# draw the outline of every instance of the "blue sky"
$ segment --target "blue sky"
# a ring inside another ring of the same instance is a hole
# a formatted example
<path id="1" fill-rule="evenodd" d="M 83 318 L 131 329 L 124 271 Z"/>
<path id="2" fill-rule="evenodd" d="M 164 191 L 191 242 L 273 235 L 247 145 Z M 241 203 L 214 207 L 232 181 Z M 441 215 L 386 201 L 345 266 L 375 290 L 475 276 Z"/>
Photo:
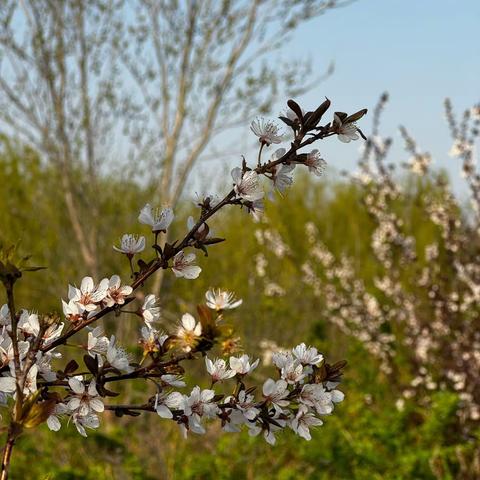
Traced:
<path id="1" fill-rule="evenodd" d="M 480 26 L 480 0 L 358 0 L 349 6 L 332 11 L 302 26 L 282 53 L 284 59 L 302 50 L 306 58 L 310 58 L 316 71 L 323 72 L 331 60 L 335 61 L 336 69 L 334 74 L 302 98 L 306 106 L 313 106 L 328 95 L 337 110 L 352 111 L 365 107 L 372 108 L 383 91 L 390 92 L 390 102 L 384 114 L 383 133 L 393 136 L 397 144 L 390 159 L 400 163 L 408 158 L 401 148 L 401 140 L 397 132 L 400 123 L 406 126 L 422 148 L 431 152 L 437 166 L 446 168 L 456 177 L 455 188 L 462 188 L 457 172 L 458 163 L 447 155 L 451 143 L 443 112 L 443 99 L 449 95 L 459 113 L 480 100 L 480 44 L 477 33 Z M 329 162 L 340 168 L 354 168 L 358 144 L 340 145 L 335 141 L 321 146 Z M 367 116 L 362 125 L 370 125 Z"/>

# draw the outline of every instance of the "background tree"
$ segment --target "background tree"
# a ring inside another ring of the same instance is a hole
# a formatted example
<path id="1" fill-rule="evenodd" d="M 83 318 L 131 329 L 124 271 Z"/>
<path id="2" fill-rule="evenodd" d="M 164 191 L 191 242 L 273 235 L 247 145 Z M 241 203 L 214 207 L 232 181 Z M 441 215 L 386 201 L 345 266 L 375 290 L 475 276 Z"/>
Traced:
<path id="1" fill-rule="evenodd" d="M 84 262 L 91 273 L 96 274 L 100 236 L 96 220 L 100 206 L 96 201 L 100 175 L 113 169 L 148 181 L 164 203 L 176 204 L 194 165 L 207 149 L 213 138 L 244 121 L 255 111 L 269 111 L 277 94 L 295 85 L 296 93 L 312 84 L 308 66 L 296 58 L 283 65 L 273 58 L 273 53 L 281 50 L 291 32 L 307 20 L 350 2 L 333 0 L 314 1 L 310 0 L 282 2 L 271 0 L 229 1 L 219 2 L 205 1 L 95 0 L 91 1 L 7 0 L 0 7 L 0 128 L 3 133 L 16 136 L 35 149 L 60 172 L 61 187 L 69 219 Z M 144 165 L 160 167 L 160 177 L 146 178 Z M 88 171 L 88 176 L 78 176 L 79 168 Z"/>

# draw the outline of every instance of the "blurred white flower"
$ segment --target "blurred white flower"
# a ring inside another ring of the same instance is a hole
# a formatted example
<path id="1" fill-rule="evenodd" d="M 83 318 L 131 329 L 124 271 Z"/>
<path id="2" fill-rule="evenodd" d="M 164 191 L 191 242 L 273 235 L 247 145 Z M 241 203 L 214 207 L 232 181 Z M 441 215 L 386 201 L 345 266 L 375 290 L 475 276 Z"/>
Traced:
<path id="1" fill-rule="evenodd" d="M 182 377 L 179 375 L 169 374 L 165 374 L 160 377 L 161 381 L 170 386 L 175 387 L 185 387 L 186 385 L 185 381 L 183 381 Z"/>
<path id="2" fill-rule="evenodd" d="M 210 375 L 211 375 L 212 379 L 212 383 L 217 383 L 215 382 L 222 381 L 234 377 L 237 373 L 233 370 L 228 369 L 225 360 L 221 359 L 216 359 L 213 361 L 207 357 L 205 357 L 205 361 L 207 370 Z"/>
<path id="3" fill-rule="evenodd" d="M 258 359 L 250 365 L 250 357 L 246 354 L 241 355 L 243 356 L 237 357 L 231 356 L 229 360 L 230 368 L 235 371 L 239 375 L 244 375 L 248 374 L 252 371 L 257 367 L 259 363 L 259 359 Z"/>
<path id="4" fill-rule="evenodd" d="M 81 436 L 87 437 L 86 428 L 95 429 L 99 427 L 100 423 L 97 415 L 93 413 L 90 413 L 84 416 L 82 416 L 75 412 L 71 417 L 74 424 Z"/>
<path id="5" fill-rule="evenodd" d="M 317 365 L 319 363 L 323 360 L 323 355 L 319 353 L 315 347 L 306 347 L 305 343 L 301 343 L 292 350 L 293 355 L 303 364 Z"/>
<path id="6" fill-rule="evenodd" d="M 268 146 L 272 144 L 278 144 L 283 140 L 283 136 L 280 131 L 279 127 L 272 121 L 266 121 L 262 118 L 258 118 L 251 122 L 250 128 L 253 133 L 259 138 L 259 142 L 264 144 Z"/>
<path id="7" fill-rule="evenodd" d="M 166 232 L 166 231 L 172 222 L 174 218 L 173 210 L 170 208 L 161 209 L 159 208 L 153 208 L 148 202 L 142 209 L 140 213 L 138 219 L 141 224 L 151 225 L 153 233 L 157 233 L 161 231 Z"/>
<path id="8" fill-rule="evenodd" d="M 304 407 L 300 407 L 295 417 L 291 420 L 290 425 L 291 429 L 301 437 L 308 441 L 311 440 L 310 427 L 320 426 L 324 423 L 312 413 L 308 412 L 308 410 Z"/>
<path id="9" fill-rule="evenodd" d="M 234 292 L 224 291 L 217 289 L 210 289 L 205 294 L 207 306 L 213 310 L 220 311 L 228 309 L 232 309 L 236 308 L 242 304 L 242 299 L 236 300 Z"/>
<path id="10" fill-rule="evenodd" d="M 140 236 L 133 234 L 124 234 L 121 239 L 120 247 L 113 246 L 114 250 L 127 255 L 132 256 L 137 253 L 142 252 L 145 248 L 145 236 Z"/>
<path id="11" fill-rule="evenodd" d="M 115 337 L 112 335 L 108 346 L 106 356 L 107 360 L 111 366 L 117 369 L 128 373 L 132 371 L 133 367 L 130 366 L 128 357 L 126 353 L 122 348 L 115 345 Z"/>
<path id="12" fill-rule="evenodd" d="M 270 378 L 264 382 L 262 391 L 264 397 L 267 402 L 271 402 L 274 407 L 277 411 L 282 411 L 282 407 L 287 407 L 291 402 L 285 398 L 289 395 L 288 385 L 286 381 L 282 379 L 276 381 Z"/>
<path id="13" fill-rule="evenodd" d="M 195 318 L 191 314 L 187 313 L 182 316 L 180 327 L 179 325 L 176 335 L 178 342 L 183 350 L 187 352 L 191 351 L 196 344 L 202 332 L 201 322 L 196 323 Z"/>
<path id="14" fill-rule="evenodd" d="M 351 122 L 344 125 L 338 114 L 334 114 L 334 123 L 336 124 L 337 128 L 338 135 L 338 139 L 344 143 L 348 143 L 353 140 L 358 140 L 359 136 L 357 132 L 357 128 L 355 122 Z"/>
<path id="15" fill-rule="evenodd" d="M 242 199 L 252 202 L 259 200 L 264 196 L 264 192 L 260 184 L 258 175 L 255 171 L 251 170 L 242 173 L 242 168 L 236 167 L 231 172 L 232 178 L 234 182 L 234 191 Z"/>
<path id="16" fill-rule="evenodd" d="M 158 321 L 160 317 L 160 307 L 157 306 L 157 300 L 154 294 L 150 294 L 145 297 L 144 302 L 141 309 L 141 314 L 147 326 L 151 328 L 151 323 Z"/>
<path id="17" fill-rule="evenodd" d="M 293 179 L 291 175 L 295 168 L 295 164 L 293 163 L 289 165 L 284 164 L 276 165 L 273 170 L 273 184 L 276 189 L 281 193 L 282 193 L 289 187 L 293 184 Z"/>
<path id="18" fill-rule="evenodd" d="M 325 160 L 320 156 L 320 153 L 316 148 L 309 153 L 307 155 L 304 165 L 308 167 L 309 172 L 313 173 L 317 176 L 322 176 L 325 170 L 327 164 Z"/>

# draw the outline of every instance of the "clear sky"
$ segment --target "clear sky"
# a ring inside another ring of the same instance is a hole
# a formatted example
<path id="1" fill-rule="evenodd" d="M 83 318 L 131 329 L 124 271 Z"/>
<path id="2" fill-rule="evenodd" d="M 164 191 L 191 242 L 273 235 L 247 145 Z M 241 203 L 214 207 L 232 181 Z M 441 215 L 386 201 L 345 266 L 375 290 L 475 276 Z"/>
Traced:
<path id="1" fill-rule="evenodd" d="M 456 161 L 447 155 L 451 143 L 443 112 L 443 99 L 450 96 L 458 112 L 480 101 L 480 0 L 358 0 L 347 7 L 331 11 L 301 27 L 282 54 L 287 57 L 300 50 L 305 52 L 305 57 L 311 59 L 317 72 L 321 73 L 332 59 L 336 64 L 335 74 L 303 97 L 306 105 L 313 106 L 327 96 L 334 102 L 335 110 L 351 111 L 365 107 L 372 108 L 383 91 L 390 92 L 390 102 L 384 114 L 383 132 L 393 137 L 397 144 L 390 159 L 400 163 L 408 158 L 401 148 L 398 126 L 402 124 L 406 126 L 422 148 L 431 152 L 437 166 L 448 168 L 456 178 L 456 189 L 461 188 L 458 178 Z M 330 141 L 321 147 L 330 163 L 342 168 L 353 168 L 359 143 L 345 145 Z M 366 116 L 361 125 L 370 125 Z"/>

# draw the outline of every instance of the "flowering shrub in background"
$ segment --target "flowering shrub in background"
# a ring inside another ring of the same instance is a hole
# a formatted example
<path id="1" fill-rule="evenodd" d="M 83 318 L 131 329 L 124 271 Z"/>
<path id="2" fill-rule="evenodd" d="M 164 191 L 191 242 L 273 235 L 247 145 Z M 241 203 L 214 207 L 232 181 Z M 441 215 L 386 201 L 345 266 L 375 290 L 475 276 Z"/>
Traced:
<path id="1" fill-rule="evenodd" d="M 359 256 L 337 253 L 334 245 L 323 243 L 321 230 L 310 220 L 303 226 L 308 246 L 303 256 L 299 256 L 293 245 L 266 221 L 256 232 L 258 242 L 271 252 L 272 258 L 290 258 L 297 267 L 297 274 L 305 289 L 320 302 L 323 318 L 351 338 L 358 340 L 372 356 L 378 359 L 381 371 L 397 394 L 396 408 L 403 412 L 409 402 L 417 406 L 434 409 L 441 393 L 450 394 L 459 399 L 454 408 L 455 423 L 450 426 L 455 435 L 475 445 L 480 417 L 480 322 L 480 271 L 478 266 L 480 222 L 479 174 L 475 168 L 475 144 L 480 132 L 480 109 L 476 106 L 466 111 L 458 125 L 450 101 L 446 102 L 447 118 L 454 141 L 450 154 L 462 160 L 462 171 L 470 190 L 470 208 L 465 208 L 454 194 L 444 174 L 432 171 L 430 153 L 421 151 L 404 127 L 400 130 L 411 158 L 402 165 L 408 175 L 398 178 L 394 165 L 386 162 L 392 140 L 378 135 L 380 115 L 388 98 L 384 94 L 374 113 L 374 130 L 364 145 L 357 173 L 345 175 L 369 217 L 365 227 L 371 233 L 368 248 Z M 476 478 L 478 463 L 464 459 L 460 450 L 456 451 L 463 470 L 462 478 Z M 264 257 L 257 267 L 257 274 L 263 278 L 269 260 Z M 432 470 L 442 479 L 446 471 L 432 460 Z M 286 294 L 281 283 L 275 286 L 278 295 Z M 277 346 L 265 340 L 263 346 L 268 351 Z"/>
<path id="2" fill-rule="evenodd" d="M 3 458 L 1 479 L 7 478 L 13 446 L 23 430 L 46 422 L 51 430 L 59 431 L 64 419 L 72 423 L 83 437 L 100 425 L 99 414 L 109 409 L 119 416 L 136 416 L 145 411 L 176 422 L 183 432 L 205 433 L 205 420 L 218 419 L 225 431 L 239 431 L 244 426 L 252 436 L 262 433 L 268 443 L 275 443 L 275 434 L 286 426 L 305 439 L 310 440 L 310 428 L 323 424 L 319 416 L 332 413 L 335 404 L 343 400 L 343 395 L 337 388 L 345 362 L 329 365 L 317 350 L 302 343 L 290 351 L 271 355 L 279 378 L 266 380 L 260 392 L 247 384 L 248 376 L 259 364 L 247 355 L 234 355 L 238 342 L 224 318 L 224 311 L 239 307 L 240 303 L 231 293 L 215 290 L 206 292 L 207 305 L 198 306 L 197 318 L 186 312 L 174 331 L 162 331 L 157 328 L 161 318 L 159 300 L 152 294 L 138 295 L 148 279 L 159 269 L 171 270 L 175 276 L 191 281 L 202 273 L 191 248 L 207 252 L 207 248 L 225 240 L 211 236 L 207 221 L 227 205 L 238 205 L 258 219 L 264 210 L 262 178 L 270 181 L 273 189 L 283 192 L 293 181 L 291 175 L 296 165 L 304 165 L 317 176 L 324 169 L 324 163 L 316 149 L 306 154 L 299 151 L 318 140 L 337 135 L 341 141 L 354 140 L 363 135 L 355 124 L 367 111 L 363 110 L 351 115 L 336 111 L 333 121 L 320 126 L 322 117 L 331 105 L 328 99 L 315 110 L 305 113 L 296 102 L 289 100 L 289 114 L 280 118 L 291 129 L 293 136 L 290 148 L 277 150 L 267 162 L 262 161 L 262 149 L 283 140 L 278 127 L 272 121 L 256 120 L 251 124 L 260 144 L 256 168 L 250 168 L 246 161 L 232 171 L 233 189 L 221 200 L 207 195 L 198 202 L 198 220 L 189 221 L 186 236 L 171 243 L 160 241 L 174 220 L 174 212 L 169 208 L 155 208 L 148 204 L 140 211 L 139 222 L 151 227 L 153 238 L 153 257 L 137 258 L 145 250 L 146 238 L 125 233 L 115 250 L 126 256 L 131 270 L 131 283 L 122 281 L 116 274 L 97 282 L 91 277 L 84 277 L 79 287 L 69 285 L 66 299 L 62 300 L 64 321 L 56 314 L 44 315 L 17 308 L 13 288 L 25 272 L 41 269 L 29 266 L 27 258 L 19 258 L 15 247 L 3 249 L 0 267 L 0 278 L 5 288 L 7 301 L 0 311 L 2 361 L 0 383 L 1 399 L 8 411 L 8 433 Z M 131 358 L 113 336 L 107 337 L 100 326 L 92 325 L 110 313 L 136 315 L 143 319 L 139 342 L 143 351 L 142 358 Z M 114 384 L 141 378 L 153 386 L 143 404 L 122 404 L 108 399 L 119 396 Z M 184 363 L 204 355 L 211 386 L 207 389 L 196 386 L 185 394 Z M 83 367 L 68 357 L 64 347 L 73 346 L 84 350 Z M 213 389 L 216 383 L 233 382 L 232 394 Z M 70 343 L 79 332 L 87 333 L 87 343 Z M 217 359 L 206 353 L 218 346 Z M 64 366 L 56 365 L 62 358 Z M 137 302 L 137 309 L 129 310 Z"/>

